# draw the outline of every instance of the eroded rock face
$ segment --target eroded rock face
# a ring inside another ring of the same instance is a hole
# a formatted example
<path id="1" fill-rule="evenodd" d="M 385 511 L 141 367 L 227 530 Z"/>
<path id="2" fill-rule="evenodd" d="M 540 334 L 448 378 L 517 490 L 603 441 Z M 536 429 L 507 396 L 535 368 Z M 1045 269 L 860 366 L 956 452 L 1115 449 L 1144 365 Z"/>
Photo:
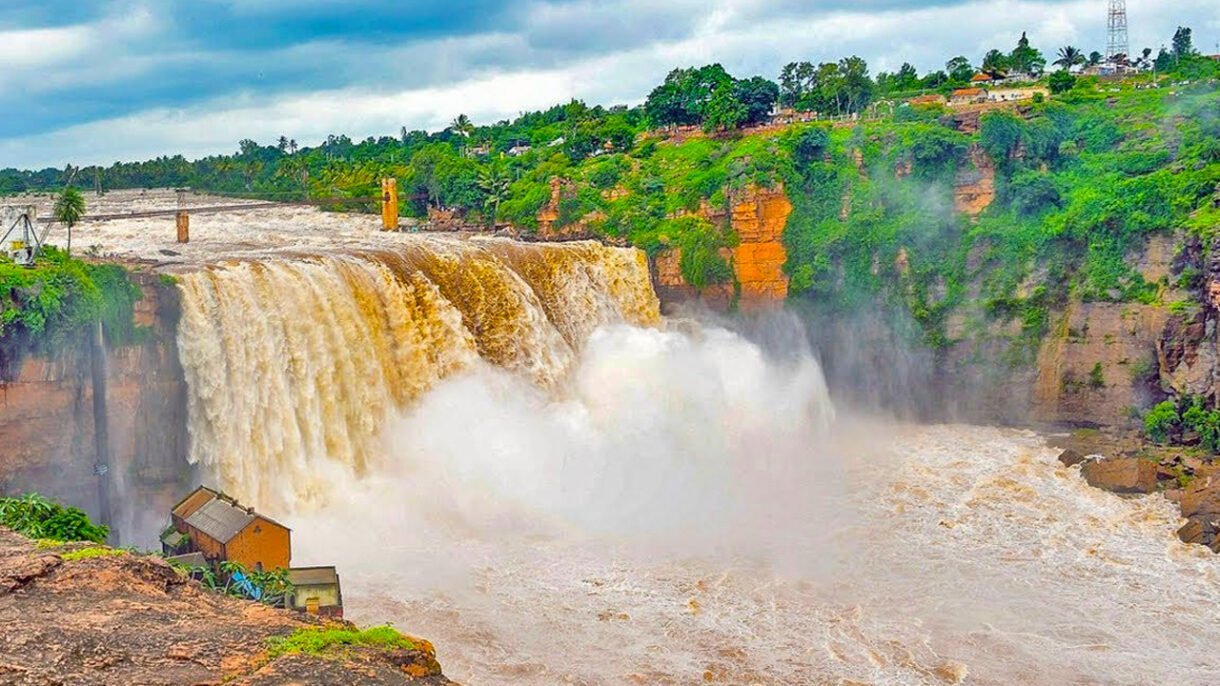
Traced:
<path id="1" fill-rule="evenodd" d="M 162 282 L 156 274 L 146 271 L 132 274 L 143 294 L 135 309 L 135 324 L 141 328 L 140 343 L 105 346 L 105 389 L 110 479 L 121 479 L 130 489 L 130 497 L 147 497 L 154 509 L 172 503 L 176 486 L 187 478 L 186 387 L 177 354 L 176 329 L 178 313 L 177 287 Z M 11 379 L 0 385 L 0 493 L 35 490 L 86 510 L 95 517 L 100 514 L 93 398 L 90 339 L 83 337 L 57 349 L 52 358 L 27 356 Z M 124 529 L 134 514 L 116 496 L 111 523 L 115 529 Z"/>
<path id="2" fill-rule="evenodd" d="M 959 169 L 955 180 L 954 191 L 954 205 L 956 210 L 971 217 L 976 217 L 991 204 L 995 197 L 995 166 L 979 145 L 975 144 L 970 147 L 969 156 L 970 164 Z"/>
<path id="3" fill-rule="evenodd" d="M 321 619 L 217 594 L 180 575 L 161 558 L 126 554 L 70 560 L 63 553 L 88 547 L 80 543 L 57 548 L 39 548 L 21 536 L 0 527 L 0 645 L 0 683 L 11 684 L 399 684 L 448 684 L 427 641 L 415 641 L 417 649 L 360 649 L 339 655 L 318 656 L 288 655 L 272 659 L 266 652 L 268 638 L 320 625 Z"/>
<path id="4" fill-rule="evenodd" d="M 735 279 L 740 286 L 737 302 L 744 308 L 754 308 L 782 302 L 787 297 L 789 280 L 784 270 L 787 254 L 782 241 L 783 232 L 793 208 L 782 187 L 758 188 L 750 186 L 735 197 L 728 215 L 703 203 L 696 214 L 715 224 L 722 225 L 727 223 L 739 238 L 739 244 L 730 250 L 726 249 L 720 253 L 733 270 Z M 732 304 L 735 293 L 732 284 L 714 284 L 697 293 L 685 280 L 680 269 L 681 249 L 673 248 L 661 252 L 653 260 L 655 283 L 663 302 L 697 298 L 716 308 L 723 309 Z"/>

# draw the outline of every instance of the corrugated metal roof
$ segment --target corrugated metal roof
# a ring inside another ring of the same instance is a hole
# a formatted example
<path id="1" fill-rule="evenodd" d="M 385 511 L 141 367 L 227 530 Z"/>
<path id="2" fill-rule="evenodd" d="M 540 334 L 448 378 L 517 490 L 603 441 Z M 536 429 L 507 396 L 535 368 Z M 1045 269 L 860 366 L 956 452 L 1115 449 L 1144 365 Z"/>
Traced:
<path id="1" fill-rule="evenodd" d="M 222 543 L 226 543 L 255 519 L 254 515 L 222 499 L 217 498 L 205 504 L 185 519 L 187 524 Z"/>
<path id="2" fill-rule="evenodd" d="M 290 582 L 295 586 L 332 585 L 338 583 L 338 576 L 335 567 L 331 566 L 323 567 L 289 568 L 288 577 Z"/>

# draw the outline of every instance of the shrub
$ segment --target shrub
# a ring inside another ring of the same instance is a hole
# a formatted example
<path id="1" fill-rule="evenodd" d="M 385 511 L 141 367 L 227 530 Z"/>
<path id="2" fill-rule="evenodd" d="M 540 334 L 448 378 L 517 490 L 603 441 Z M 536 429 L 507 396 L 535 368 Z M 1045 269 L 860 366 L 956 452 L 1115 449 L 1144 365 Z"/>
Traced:
<path id="1" fill-rule="evenodd" d="M 50 501 L 38 494 L 31 493 L 15 498 L 0 498 L 0 524 L 30 538 L 45 539 L 60 541 L 87 541 L 101 543 L 109 536 L 109 527 L 94 524 L 83 511 L 72 507 L 65 507 Z"/>
<path id="2" fill-rule="evenodd" d="M 1090 371 L 1089 376 L 1089 384 L 1091 388 L 1098 389 L 1104 388 L 1105 384 L 1101 362 L 1097 362 Z"/>
<path id="3" fill-rule="evenodd" d="M 1180 419 L 1176 405 L 1172 400 L 1166 400 L 1154 406 L 1144 416 L 1143 422 L 1145 435 L 1154 442 L 1160 444 L 1167 444 L 1172 437 L 1176 435 L 1179 425 Z"/>

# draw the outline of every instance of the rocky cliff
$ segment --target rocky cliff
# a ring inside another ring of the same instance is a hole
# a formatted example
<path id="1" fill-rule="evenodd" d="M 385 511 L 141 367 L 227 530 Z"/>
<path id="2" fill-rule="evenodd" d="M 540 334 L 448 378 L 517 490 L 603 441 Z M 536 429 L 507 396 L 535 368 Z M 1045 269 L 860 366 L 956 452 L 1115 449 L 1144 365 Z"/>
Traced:
<path id="1" fill-rule="evenodd" d="M 674 301 L 697 298 L 719 308 L 730 306 L 734 302 L 747 309 L 780 303 L 787 297 L 789 278 L 784 270 L 787 254 L 782 239 L 788 218 L 794 208 L 781 185 L 771 188 L 750 186 L 732 195 L 728 212 L 716 210 L 704 202 L 697 214 L 737 236 L 735 247 L 722 249 L 720 255 L 733 270 L 733 283 L 712 284 L 698 292 L 687 283 L 680 268 L 681 248 L 664 249 L 653 258 L 655 285 L 663 300 Z"/>
<path id="2" fill-rule="evenodd" d="M 138 530 L 146 534 L 162 523 L 143 521 L 128 505 L 135 500 L 144 503 L 142 510 L 160 512 L 188 480 L 185 384 L 177 353 L 178 292 L 174 284 L 137 264 L 132 276 L 141 288 L 142 298 L 136 303 L 133 340 L 118 343 L 88 332 L 55 348 L 49 355 L 25 357 L 13 377 L 0 381 L 0 439 L 4 447 L 0 468 L 0 493 L 35 491 L 78 506 L 101 520 L 107 497 L 113 504 L 109 522 L 125 544 Z M 97 437 L 102 433 L 107 437 L 100 452 Z"/>
<path id="3" fill-rule="evenodd" d="M 248 686 L 277 684 L 324 685 L 447 684 L 428 641 L 407 638 L 398 645 L 320 646 L 305 652 L 269 652 L 269 638 L 324 628 L 355 631 L 348 623 L 327 624 L 309 616 L 217 594 L 177 572 L 161 558 L 78 544 L 39 545 L 0 527 L 0 667 L 0 683 L 37 686 L 48 684 L 243 684 Z"/>

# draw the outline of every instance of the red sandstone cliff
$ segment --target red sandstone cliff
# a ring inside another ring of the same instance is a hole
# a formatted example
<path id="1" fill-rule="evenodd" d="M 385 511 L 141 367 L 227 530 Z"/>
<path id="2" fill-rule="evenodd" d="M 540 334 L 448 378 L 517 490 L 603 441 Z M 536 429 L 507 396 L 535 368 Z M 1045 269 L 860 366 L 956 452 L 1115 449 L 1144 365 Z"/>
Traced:
<path id="1" fill-rule="evenodd" d="M 187 476 L 186 387 L 177 355 L 176 334 L 178 307 L 177 289 L 149 270 L 132 273 L 143 294 L 135 309 L 138 343 L 119 347 L 103 341 L 105 409 L 109 471 L 101 478 L 108 489 L 156 500 L 158 493 L 172 493 Z M 14 493 L 35 490 L 81 507 L 95 517 L 100 515 L 96 441 L 96 414 L 93 399 L 91 338 L 84 336 L 57 349 L 51 357 L 26 357 L 14 378 L 0 383 L 0 492 Z M 111 526 L 118 531 L 131 531 L 134 513 L 125 509 L 131 498 L 115 499 Z M 161 511 L 156 502 L 146 502 L 153 510 Z"/>
<path id="2" fill-rule="evenodd" d="M 731 210 L 726 215 L 711 208 L 705 203 L 698 211 L 699 215 L 717 225 L 725 225 L 737 235 L 739 242 L 735 248 L 721 250 L 721 255 L 733 270 L 739 304 L 747 309 L 781 302 L 787 297 L 789 279 L 783 268 L 787 258 L 782 238 L 792 206 L 782 187 L 760 188 L 750 186 L 732 198 Z M 697 293 L 686 282 L 680 270 L 681 250 L 674 248 L 660 252 L 654 259 L 656 286 L 664 299 L 699 298 L 714 306 L 725 307 L 733 302 L 735 289 L 733 284 L 714 284 Z"/>

